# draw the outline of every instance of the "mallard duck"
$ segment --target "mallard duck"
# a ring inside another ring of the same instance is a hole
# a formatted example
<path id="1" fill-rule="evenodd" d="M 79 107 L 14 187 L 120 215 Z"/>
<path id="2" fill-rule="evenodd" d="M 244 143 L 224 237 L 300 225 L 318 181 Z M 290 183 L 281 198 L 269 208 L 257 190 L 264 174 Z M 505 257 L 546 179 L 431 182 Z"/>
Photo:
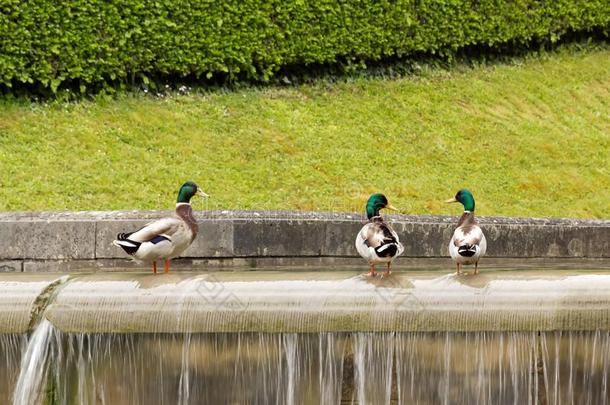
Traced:
<path id="1" fill-rule="evenodd" d="M 377 193 L 370 196 L 366 204 L 366 213 L 369 221 L 360 231 L 357 236 L 355 243 L 358 253 L 368 262 L 370 267 L 367 276 L 376 276 L 375 264 L 387 263 L 387 269 L 384 275 L 387 276 L 391 274 L 391 262 L 404 251 L 403 245 L 399 241 L 398 235 L 383 219 L 378 212 L 384 208 L 395 210 L 397 209 L 388 203 L 388 199 L 383 194 Z"/>
<path id="2" fill-rule="evenodd" d="M 475 269 L 474 273 L 478 275 L 478 263 L 481 257 L 485 255 L 487 246 L 486 239 L 480 227 L 477 225 L 474 212 L 475 208 L 475 202 L 472 193 L 466 189 L 462 189 L 457 192 L 454 198 L 447 200 L 446 203 L 460 202 L 464 207 L 464 211 L 458 222 L 457 227 L 454 232 L 451 240 L 449 244 L 449 251 L 452 258 L 456 263 L 457 269 L 457 274 L 460 274 L 460 265 L 466 265 L 475 264 Z"/>
<path id="3" fill-rule="evenodd" d="M 119 233 L 113 244 L 121 248 L 127 253 L 140 261 L 152 262 L 153 273 L 157 273 L 156 260 L 165 259 L 164 272 L 169 273 L 169 260 L 182 254 L 194 240 L 198 232 L 198 225 L 189 201 L 195 194 L 205 197 L 209 197 L 193 181 L 187 181 L 180 189 L 178 194 L 175 212 L 177 216 L 160 219 L 147 224 L 142 228 L 136 231 L 127 233 Z"/>

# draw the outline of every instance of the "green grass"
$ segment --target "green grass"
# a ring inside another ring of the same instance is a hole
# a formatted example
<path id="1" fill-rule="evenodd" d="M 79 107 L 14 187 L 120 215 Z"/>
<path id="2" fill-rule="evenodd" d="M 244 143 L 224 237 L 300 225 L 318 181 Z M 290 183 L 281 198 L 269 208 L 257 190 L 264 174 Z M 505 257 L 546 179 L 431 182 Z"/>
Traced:
<path id="1" fill-rule="evenodd" d="M 199 92 L 158 98 L 143 94 L 126 94 L 112 100 L 42 103 L 4 100 L 0 105 L 0 210 L 92 210 L 172 208 L 180 184 L 191 178 L 213 197 L 206 206 L 211 209 L 276 209 L 360 211 L 370 192 L 383 191 L 406 214 L 458 214 L 460 207 L 442 203 L 463 186 L 473 190 L 479 215 L 583 217 L 610 218 L 610 48 L 600 47 L 581 52 L 572 50 L 476 68 L 424 69 L 419 75 L 397 79 L 351 78 L 335 83 L 325 80 L 294 87 L 249 88 L 232 91 Z M 203 202 L 196 201 L 195 208 L 204 208 Z"/>

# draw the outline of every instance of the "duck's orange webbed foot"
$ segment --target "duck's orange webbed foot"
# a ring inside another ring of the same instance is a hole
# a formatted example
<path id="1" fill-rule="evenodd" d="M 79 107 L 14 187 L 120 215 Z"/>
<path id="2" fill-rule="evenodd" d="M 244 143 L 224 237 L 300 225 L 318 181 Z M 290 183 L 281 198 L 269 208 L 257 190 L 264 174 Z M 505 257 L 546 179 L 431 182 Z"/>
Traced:
<path id="1" fill-rule="evenodd" d="M 365 276 L 370 277 L 375 277 L 377 274 L 375 270 L 375 266 L 372 264 L 371 263 L 369 270 L 369 272 L 364 274 Z"/>
<path id="2" fill-rule="evenodd" d="M 391 262 L 388 262 L 387 264 L 387 268 L 382 277 L 389 277 L 391 274 Z"/>

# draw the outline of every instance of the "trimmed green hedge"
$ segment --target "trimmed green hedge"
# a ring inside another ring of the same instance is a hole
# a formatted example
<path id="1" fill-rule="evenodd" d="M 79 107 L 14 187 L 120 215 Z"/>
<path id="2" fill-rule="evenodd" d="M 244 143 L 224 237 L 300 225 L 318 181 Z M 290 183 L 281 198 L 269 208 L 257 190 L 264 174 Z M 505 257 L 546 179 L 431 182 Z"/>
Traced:
<path id="1" fill-rule="evenodd" d="M 21 83 L 42 85 L 55 90 L 64 82 L 80 84 L 83 91 L 87 86 L 113 82 L 147 81 L 147 76 L 178 75 L 213 78 L 217 75 L 267 81 L 281 66 L 341 61 L 377 60 L 387 56 L 404 56 L 415 52 L 448 53 L 469 45 L 491 46 L 507 43 L 525 43 L 533 39 L 555 40 L 568 31 L 606 30 L 610 20 L 609 0 L 505 0 L 258 0 L 66 0 L 3 0 L 0 4 L 0 85 L 11 86 Z"/>

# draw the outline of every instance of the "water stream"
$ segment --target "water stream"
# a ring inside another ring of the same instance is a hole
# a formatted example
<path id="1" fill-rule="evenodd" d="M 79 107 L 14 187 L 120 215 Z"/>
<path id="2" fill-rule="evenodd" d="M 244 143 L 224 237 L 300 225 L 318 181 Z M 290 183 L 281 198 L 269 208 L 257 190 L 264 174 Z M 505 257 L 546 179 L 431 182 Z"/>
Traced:
<path id="1" fill-rule="evenodd" d="M 330 404 L 379 405 L 393 404 L 576 404 L 609 405 L 610 333 L 605 323 L 596 330 L 589 327 L 609 320 L 608 275 L 552 276 L 489 274 L 472 279 L 430 276 L 398 276 L 391 285 L 333 274 L 312 282 L 309 275 L 258 275 L 227 274 L 213 279 L 189 275 L 167 277 L 102 275 L 69 282 L 45 301 L 33 332 L 0 334 L 0 402 L 16 405 L 249 404 L 305 405 Z"/>
<path id="2" fill-rule="evenodd" d="M 23 356 L 21 372 L 14 389 L 14 404 L 192 404 L 411 404 L 608 404 L 608 379 L 610 371 L 610 337 L 608 332 L 560 332 L 392 333 L 330 333 L 308 334 L 283 333 L 171 334 L 68 334 L 57 331 L 47 322 L 42 322 L 32 336 Z M 7 338 L 5 347 L 15 356 L 22 344 L 18 338 Z"/>
<path id="3" fill-rule="evenodd" d="M 17 334 L 0 334 L 0 397 L 6 400 L 10 399 L 18 379 L 20 370 L 20 363 L 22 355 L 26 350 L 27 346 L 27 339 L 25 335 Z"/>

